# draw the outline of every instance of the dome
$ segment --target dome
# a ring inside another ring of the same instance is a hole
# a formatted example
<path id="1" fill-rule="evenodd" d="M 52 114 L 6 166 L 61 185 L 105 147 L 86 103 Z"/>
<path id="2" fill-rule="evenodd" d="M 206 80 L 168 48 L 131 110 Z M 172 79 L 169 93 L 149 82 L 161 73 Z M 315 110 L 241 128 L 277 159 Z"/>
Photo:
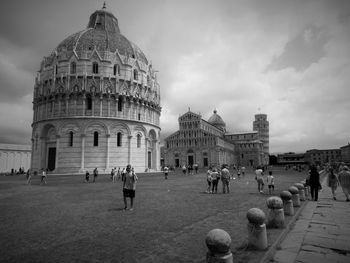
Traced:
<path id="1" fill-rule="evenodd" d="M 224 130 L 226 129 L 226 125 L 224 121 L 223 120 L 219 114 L 218 116 L 216 109 L 215 111 L 214 109 L 213 114 L 209 119 L 208 122 L 213 125 L 220 129 Z"/>
<path id="2" fill-rule="evenodd" d="M 103 9 L 94 12 L 90 17 L 87 29 L 80 31 L 69 36 L 65 39 L 57 46 L 56 51 L 61 52 L 74 51 L 78 53 L 80 51 L 87 51 L 96 49 L 97 51 L 102 52 L 106 51 L 113 52 L 117 51 L 122 55 L 137 59 L 148 65 L 148 61 L 146 57 L 139 47 L 138 47 L 121 34 L 120 31 L 117 18 L 111 13 Z"/>

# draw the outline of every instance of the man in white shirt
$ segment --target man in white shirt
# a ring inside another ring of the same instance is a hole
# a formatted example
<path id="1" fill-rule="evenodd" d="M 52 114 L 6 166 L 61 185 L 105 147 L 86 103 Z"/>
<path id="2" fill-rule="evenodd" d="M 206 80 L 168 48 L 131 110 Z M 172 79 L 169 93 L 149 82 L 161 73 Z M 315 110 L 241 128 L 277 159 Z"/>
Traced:
<path id="1" fill-rule="evenodd" d="M 127 210 L 127 199 L 125 198 L 129 197 L 130 199 L 130 210 L 133 210 L 133 206 L 135 195 L 136 188 L 136 184 L 138 179 L 137 175 L 131 170 L 131 166 L 129 163 L 126 168 L 126 172 L 124 173 L 122 177 L 123 179 L 123 191 L 124 205 L 124 210 Z"/>

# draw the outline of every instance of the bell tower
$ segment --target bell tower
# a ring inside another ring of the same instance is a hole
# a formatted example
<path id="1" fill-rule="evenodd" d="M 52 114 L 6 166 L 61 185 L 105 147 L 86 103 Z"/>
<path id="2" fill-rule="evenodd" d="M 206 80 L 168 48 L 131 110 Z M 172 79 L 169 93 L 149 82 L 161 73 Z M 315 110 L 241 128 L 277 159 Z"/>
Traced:
<path id="1" fill-rule="evenodd" d="M 260 139 L 263 143 L 263 150 L 265 157 L 266 159 L 267 157 L 267 163 L 268 165 L 269 151 L 269 123 L 267 120 L 267 115 L 265 114 L 256 114 L 255 117 L 255 119 L 253 123 L 253 130 L 258 132 L 259 141 Z"/>

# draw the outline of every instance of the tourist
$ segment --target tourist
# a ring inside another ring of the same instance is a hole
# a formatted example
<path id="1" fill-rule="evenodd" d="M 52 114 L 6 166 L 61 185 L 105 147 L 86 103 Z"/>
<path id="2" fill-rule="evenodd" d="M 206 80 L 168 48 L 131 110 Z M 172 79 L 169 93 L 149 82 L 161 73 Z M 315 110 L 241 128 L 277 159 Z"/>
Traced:
<path id="1" fill-rule="evenodd" d="M 338 178 L 334 171 L 334 170 L 331 166 L 328 170 L 327 184 L 331 189 L 333 199 L 336 200 L 336 196 L 335 192 L 339 184 Z"/>
<path id="2" fill-rule="evenodd" d="M 44 183 L 47 184 L 46 177 L 47 177 L 47 173 L 46 169 L 43 168 L 42 171 L 41 179 L 41 183 L 40 184 Z"/>
<path id="3" fill-rule="evenodd" d="M 245 176 L 245 171 L 246 169 L 243 165 L 241 168 L 242 176 Z"/>
<path id="4" fill-rule="evenodd" d="M 224 165 L 222 170 L 221 171 L 221 177 L 223 189 L 223 194 L 231 192 L 230 191 L 230 184 L 229 186 L 230 178 L 230 173 L 228 169 L 227 170 L 227 165 Z"/>
<path id="5" fill-rule="evenodd" d="M 237 177 L 240 178 L 241 174 L 241 169 L 242 168 L 238 167 L 237 172 Z"/>
<path id="6" fill-rule="evenodd" d="M 213 179 L 211 174 L 212 172 L 212 170 L 210 166 L 207 172 L 207 185 L 208 183 L 207 193 L 212 193 L 211 189 L 212 179 Z"/>
<path id="7" fill-rule="evenodd" d="M 185 163 L 182 167 L 183 174 L 186 175 L 186 173 L 187 169 Z"/>
<path id="8" fill-rule="evenodd" d="M 310 173 L 309 179 L 310 191 L 312 200 L 314 201 L 318 201 L 318 192 L 321 188 L 321 185 L 319 179 L 319 174 L 315 165 L 311 165 L 310 168 L 309 175 Z"/>
<path id="9" fill-rule="evenodd" d="M 30 184 L 31 183 L 31 179 L 32 173 L 30 169 L 29 168 L 26 174 L 27 184 Z"/>
<path id="10" fill-rule="evenodd" d="M 212 171 L 211 175 L 212 177 L 212 191 L 213 195 L 215 193 L 216 195 L 217 191 L 218 183 L 220 176 L 218 171 L 217 168 L 213 168 Z"/>
<path id="11" fill-rule="evenodd" d="M 133 210 L 134 199 L 135 197 L 136 185 L 138 178 L 132 168 L 131 170 L 131 166 L 129 163 L 126 168 L 126 172 L 124 173 L 122 177 L 123 179 L 123 192 L 124 206 L 124 210 L 127 210 L 127 198 L 130 198 L 130 210 Z"/>
<path id="12" fill-rule="evenodd" d="M 98 171 L 97 166 L 93 171 L 93 182 L 94 184 L 98 175 Z"/>
<path id="13" fill-rule="evenodd" d="M 258 166 L 255 171 L 256 176 L 255 177 L 256 180 L 258 185 L 258 192 L 262 194 L 263 194 L 264 183 L 263 176 L 264 174 L 262 168 L 259 166 Z"/>
<path id="14" fill-rule="evenodd" d="M 163 169 L 165 178 L 166 180 L 168 177 L 169 169 L 166 165 Z"/>
<path id="15" fill-rule="evenodd" d="M 269 171 L 269 173 L 267 177 L 267 181 L 268 189 L 270 195 L 274 193 L 274 176 L 272 175 L 272 171 Z"/>
<path id="16" fill-rule="evenodd" d="M 193 166 L 195 170 L 195 173 L 198 174 L 198 165 L 196 162 Z"/>
<path id="17" fill-rule="evenodd" d="M 115 172 L 114 168 L 112 168 L 110 176 L 110 178 L 112 181 L 115 174 Z"/>
<path id="18" fill-rule="evenodd" d="M 118 167 L 117 176 L 118 181 L 121 177 L 121 174 L 120 167 Z"/>
<path id="19" fill-rule="evenodd" d="M 346 198 L 346 201 L 349 202 L 350 200 L 350 172 L 348 166 L 344 165 L 342 165 L 342 170 L 343 171 L 339 172 L 338 177 L 340 185 L 342 188 L 344 194 Z"/>
<path id="20" fill-rule="evenodd" d="M 89 181 L 89 177 L 90 175 L 88 170 L 86 170 L 85 177 L 85 182 L 88 183 Z"/>

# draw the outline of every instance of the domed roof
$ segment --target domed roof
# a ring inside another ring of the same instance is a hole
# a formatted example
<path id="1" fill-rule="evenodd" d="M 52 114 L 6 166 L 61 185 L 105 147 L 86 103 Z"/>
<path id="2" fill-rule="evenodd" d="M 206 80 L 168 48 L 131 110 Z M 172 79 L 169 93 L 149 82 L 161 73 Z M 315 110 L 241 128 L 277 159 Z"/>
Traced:
<path id="1" fill-rule="evenodd" d="M 224 121 L 223 120 L 219 114 L 218 116 L 216 109 L 215 111 L 214 109 L 213 114 L 209 119 L 208 122 L 213 125 L 224 130 L 225 130 L 226 125 Z"/>
<path id="2" fill-rule="evenodd" d="M 135 58 L 147 64 L 149 63 L 146 57 L 139 47 L 138 47 L 121 34 L 120 31 L 117 18 L 111 13 L 106 11 L 105 8 L 95 11 L 90 17 L 87 29 L 81 31 L 71 35 L 65 39 L 58 45 L 56 49 L 58 52 L 65 51 L 78 51 L 87 50 L 107 51 L 114 52 L 118 49 L 119 54 Z"/>

